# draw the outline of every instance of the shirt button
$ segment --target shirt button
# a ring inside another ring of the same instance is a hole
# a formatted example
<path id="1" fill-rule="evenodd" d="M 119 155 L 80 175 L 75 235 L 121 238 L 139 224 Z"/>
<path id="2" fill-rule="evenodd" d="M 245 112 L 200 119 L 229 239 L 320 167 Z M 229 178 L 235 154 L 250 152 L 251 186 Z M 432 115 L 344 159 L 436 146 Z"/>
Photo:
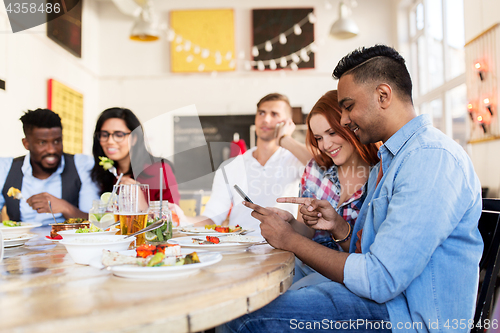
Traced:
<path id="1" fill-rule="evenodd" d="M 368 203 L 368 206 L 372 205 L 370 204 L 372 203 Z"/>

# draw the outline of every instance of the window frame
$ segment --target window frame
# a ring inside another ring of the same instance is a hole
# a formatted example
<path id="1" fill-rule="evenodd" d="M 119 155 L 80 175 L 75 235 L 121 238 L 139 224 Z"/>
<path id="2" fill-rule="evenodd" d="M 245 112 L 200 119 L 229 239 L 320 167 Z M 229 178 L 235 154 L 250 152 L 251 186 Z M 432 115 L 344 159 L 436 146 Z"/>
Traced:
<path id="1" fill-rule="evenodd" d="M 447 26 L 447 0 L 442 0 L 442 21 L 443 37 L 441 44 L 443 59 L 443 84 L 429 90 L 423 94 L 420 93 L 420 88 L 421 80 L 419 68 L 419 58 L 418 39 L 423 36 L 426 44 L 426 58 L 428 59 L 428 51 L 427 51 L 429 35 L 428 26 L 428 12 L 429 8 L 428 3 L 434 0 L 415 0 L 412 4 L 408 6 L 407 16 L 408 24 L 408 38 L 410 53 L 411 72 L 413 78 L 413 85 L 414 105 L 419 114 L 423 113 L 422 107 L 437 99 L 441 99 L 442 108 L 443 128 L 439 129 L 452 138 L 453 138 L 453 118 L 452 111 L 447 102 L 446 93 L 459 86 L 466 83 L 465 67 L 463 73 L 449 80 L 451 70 L 446 60 L 449 56 L 448 41 L 449 39 Z M 419 4 L 423 4 L 424 22 L 424 26 L 422 30 L 418 30 L 416 24 L 416 11 Z M 427 73 L 427 82 L 429 79 L 429 61 L 426 59 L 424 71 Z M 411 25 L 415 23 L 415 35 L 411 35 L 412 32 Z M 415 22 L 412 22 L 412 13 L 415 13 Z M 467 117 L 467 111 L 464 105 L 464 116 Z M 468 126 L 465 130 L 469 131 Z M 415 52 L 412 51 L 415 46 Z"/>

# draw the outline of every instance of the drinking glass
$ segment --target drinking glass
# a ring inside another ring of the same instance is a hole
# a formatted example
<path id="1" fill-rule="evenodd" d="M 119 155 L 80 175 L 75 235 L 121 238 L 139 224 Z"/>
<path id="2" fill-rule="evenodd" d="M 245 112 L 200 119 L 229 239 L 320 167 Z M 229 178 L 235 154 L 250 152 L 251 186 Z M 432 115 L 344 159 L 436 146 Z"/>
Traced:
<path id="1" fill-rule="evenodd" d="M 101 221 L 104 215 L 106 215 L 106 210 L 107 206 L 105 202 L 103 202 L 99 199 L 95 200 L 93 200 L 93 204 L 91 209 L 89 211 L 89 221 L 96 226 L 100 228 L 105 229 L 110 225 L 113 223 L 113 217 L 110 215 L 107 216 L 112 218 L 110 220 L 106 218 L 105 217 L 103 221 Z"/>
<path id="2" fill-rule="evenodd" d="M 149 208 L 149 185 L 145 184 L 132 184 L 130 185 L 120 185 L 118 196 L 118 209 L 121 233 L 123 235 L 129 235 L 145 228 L 147 224 L 147 220 Z M 145 243 L 144 234 L 139 234 L 136 239 L 136 244 L 141 245 Z"/>
<path id="3" fill-rule="evenodd" d="M 145 234 L 146 243 L 151 245 L 156 245 L 165 243 L 172 238 L 172 215 L 170 210 L 168 201 L 162 201 L 161 217 L 160 214 L 160 201 L 151 201 L 148 216 L 148 225 L 152 224 L 160 220 L 164 220 L 165 224 L 161 227 L 155 230 L 147 232 Z"/>
<path id="4" fill-rule="evenodd" d="M 119 216 L 118 201 L 118 197 L 120 190 L 120 186 L 122 185 L 113 185 L 113 191 L 114 195 L 112 199 L 111 205 L 112 206 L 107 208 L 109 209 L 113 212 L 114 216 L 115 223 L 118 222 L 119 222 Z"/>

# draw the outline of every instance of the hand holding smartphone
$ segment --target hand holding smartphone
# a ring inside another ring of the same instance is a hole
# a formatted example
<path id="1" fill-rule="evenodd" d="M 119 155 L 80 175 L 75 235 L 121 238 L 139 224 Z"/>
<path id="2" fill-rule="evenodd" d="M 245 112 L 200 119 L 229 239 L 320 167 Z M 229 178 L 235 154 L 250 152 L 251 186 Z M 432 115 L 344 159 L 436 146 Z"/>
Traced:
<path id="1" fill-rule="evenodd" d="M 277 123 L 275 127 L 274 134 L 274 138 L 278 139 L 282 128 L 285 124 L 285 122 L 279 122 L 281 123 Z"/>
<path id="2" fill-rule="evenodd" d="M 253 201 L 240 189 L 238 185 L 234 185 L 235 190 L 238 192 L 238 193 L 244 200 L 253 204 Z"/>

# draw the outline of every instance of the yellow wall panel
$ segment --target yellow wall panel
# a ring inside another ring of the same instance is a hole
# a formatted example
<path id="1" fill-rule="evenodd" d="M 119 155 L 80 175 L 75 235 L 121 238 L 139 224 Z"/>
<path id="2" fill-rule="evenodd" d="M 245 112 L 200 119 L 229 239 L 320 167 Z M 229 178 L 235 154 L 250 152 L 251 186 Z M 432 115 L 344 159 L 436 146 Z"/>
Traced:
<path id="1" fill-rule="evenodd" d="M 171 43 L 170 51 L 171 59 L 171 70 L 176 73 L 197 72 L 226 71 L 234 71 L 235 66 L 234 16 L 233 9 L 221 9 L 219 10 L 192 10 L 172 11 L 170 15 L 170 27 L 175 33 L 175 37 Z"/>
<path id="2" fill-rule="evenodd" d="M 76 91 L 55 80 L 50 79 L 48 83 L 48 108 L 58 114 L 61 118 L 63 130 L 63 146 L 64 152 L 72 154 L 82 154 L 83 136 L 83 95 Z"/>

